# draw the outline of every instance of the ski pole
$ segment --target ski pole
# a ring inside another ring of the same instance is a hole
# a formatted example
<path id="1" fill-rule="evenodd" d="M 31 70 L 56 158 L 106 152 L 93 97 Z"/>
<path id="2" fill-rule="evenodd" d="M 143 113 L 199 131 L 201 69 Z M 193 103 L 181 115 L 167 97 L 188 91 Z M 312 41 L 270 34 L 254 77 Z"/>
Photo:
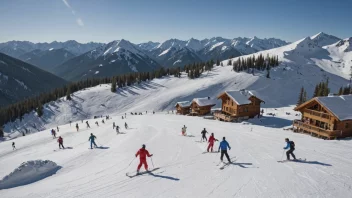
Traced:
<path id="1" fill-rule="evenodd" d="M 130 166 L 135 159 L 134 157 L 133 160 L 129 163 L 128 168 Z"/>
<path id="2" fill-rule="evenodd" d="M 281 156 L 281 160 L 282 162 L 283 158 L 285 150 L 283 150 L 282 157 Z"/>
<path id="3" fill-rule="evenodd" d="M 154 170 L 154 164 L 151 156 L 151 160 L 153 167 Z"/>

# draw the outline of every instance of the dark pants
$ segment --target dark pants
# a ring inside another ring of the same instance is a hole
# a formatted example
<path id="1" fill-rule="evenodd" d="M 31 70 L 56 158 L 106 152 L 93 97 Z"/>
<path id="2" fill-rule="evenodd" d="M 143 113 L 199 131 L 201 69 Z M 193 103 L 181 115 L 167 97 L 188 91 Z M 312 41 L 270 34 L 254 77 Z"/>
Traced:
<path id="1" fill-rule="evenodd" d="M 59 143 L 59 148 L 63 147 L 62 148 L 64 149 L 63 143 Z"/>
<path id="2" fill-rule="evenodd" d="M 223 156 L 225 155 L 229 163 L 230 162 L 231 162 L 229 155 L 228 156 L 227 150 L 221 150 L 221 157 L 220 158 L 222 162 L 223 160 Z"/>
<path id="3" fill-rule="evenodd" d="M 290 160 L 290 153 L 292 155 L 293 159 L 296 159 L 295 154 L 294 156 L 293 151 L 296 149 L 290 149 L 286 152 L 287 160 Z"/>
<path id="4" fill-rule="evenodd" d="M 96 143 L 93 141 L 90 142 L 91 148 L 92 150 L 93 148 L 93 146 L 94 144 L 95 148 L 97 147 Z"/>
<path id="5" fill-rule="evenodd" d="M 202 141 L 203 140 L 205 139 L 207 142 L 207 138 L 204 134 L 202 137 Z"/>

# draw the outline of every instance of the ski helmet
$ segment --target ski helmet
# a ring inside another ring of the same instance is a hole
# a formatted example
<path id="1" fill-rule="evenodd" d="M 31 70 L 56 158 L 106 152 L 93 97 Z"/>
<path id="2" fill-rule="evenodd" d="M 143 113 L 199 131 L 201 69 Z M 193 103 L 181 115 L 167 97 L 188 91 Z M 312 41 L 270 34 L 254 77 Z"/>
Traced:
<path id="1" fill-rule="evenodd" d="M 145 148 L 146 147 L 144 143 L 142 146 L 142 148 Z"/>

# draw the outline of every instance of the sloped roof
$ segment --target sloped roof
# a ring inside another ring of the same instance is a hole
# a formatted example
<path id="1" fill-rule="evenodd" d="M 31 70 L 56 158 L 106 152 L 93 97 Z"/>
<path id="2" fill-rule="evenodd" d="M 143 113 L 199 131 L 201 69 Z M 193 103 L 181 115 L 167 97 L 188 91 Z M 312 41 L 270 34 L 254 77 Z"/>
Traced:
<path id="1" fill-rule="evenodd" d="M 317 101 L 335 115 L 340 121 L 352 119 L 352 95 L 343 95 L 341 96 L 337 96 L 317 97 L 316 99 Z"/>
<path id="2" fill-rule="evenodd" d="M 175 106 L 179 105 L 180 106 L 183 108 L 190 107 L 191 106 L 191 102 L 189 101 L 180 101 L 182 102 L 177 102 Z"/>
<path id="3" fill-rule="evenodd" d="M 233 91 L 226 91 L 217 97 L 219 98 L 224 94 L 226 94 L 239 105 L 251 104 L 250 103 L 252 102 L 248 99 L 252 96 L 256 96 L 251 91 L 247 90 L 237 90 Z"/>
<path id="4" fill-rule="evenodd" d="M 192 101 L 192 102 L 196 102 L 199 106 L 214 106 L 216 105 L 216 101 L 213 99 L 211 99 L 207 97 L 203 98 L 194 98 Z"/>

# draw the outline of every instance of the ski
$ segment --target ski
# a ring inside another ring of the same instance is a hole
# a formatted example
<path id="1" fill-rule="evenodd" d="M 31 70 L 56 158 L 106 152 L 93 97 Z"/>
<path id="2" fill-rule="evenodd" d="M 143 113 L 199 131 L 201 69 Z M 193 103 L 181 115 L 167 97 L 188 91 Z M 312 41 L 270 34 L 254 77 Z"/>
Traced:
<path id="1" fill-rule="evenodd" d="M 227 163 L 223 162 L 223 166 L 222 166 L 218 169 L 222 170 L 228 166 L 232 164 L 236 161 L 236 159 L 232 160 L 231 158 L 231 162 L 225 162 Z"/>
<path id="2" fill-rule="evenodd" d="M 138 172 L 140 173 L 134 172 L 128 172 L 127 171 L 126 176 L 132 178 L 138 176 L 144 175 L 145 174 L 150 173 L 159 169 L 161 168 L 155 168 L 153 169 L 148 171 Z"/>
<path id="3" fill-rule="evenodd" d="M 201 154 L 212 153 L 220 153 L 218 151 L 208 152 L 206 151 Z"/>
<path id="4" fill-rule="evenodd" d="M 299 161 L 304 162 L 307 160 L 304 158 L 297 158 L 299 159 L 291 160 L 284 160 L 276 161 L 280 163 L 291 162 L 301 162 Z"/>
<path id="5" fill-rule="evenodd" d="M 228 165 L 231 163 L 226 162 L 228 163 L 220 161 L 216 166 L 220 166 L 222 163 L 223 167 L 224 165 Z M 231 159 L 230 157 L 231 162 L 235 162 L 237 160 L 236 157 L 232 157 Z"/>

